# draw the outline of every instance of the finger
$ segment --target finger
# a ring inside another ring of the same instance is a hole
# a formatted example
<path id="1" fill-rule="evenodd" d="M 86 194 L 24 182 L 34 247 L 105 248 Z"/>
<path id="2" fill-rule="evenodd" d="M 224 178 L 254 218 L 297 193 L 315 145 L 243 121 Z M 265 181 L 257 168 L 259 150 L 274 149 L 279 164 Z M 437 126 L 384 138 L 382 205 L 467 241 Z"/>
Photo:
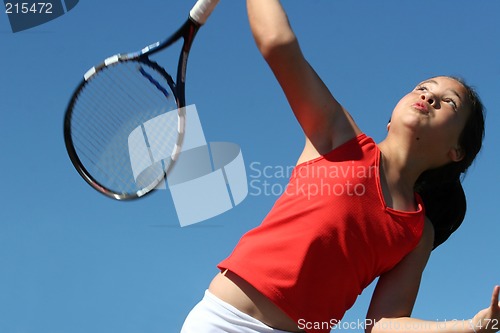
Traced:
<path id="1" fill-rule="evenodd" d="M 500 290 L 500 286 L 496 285 L 498 286 L 495 286 L 492 294 L 491 305 L 492 308 L 500 307 L 499 298 Z"/>

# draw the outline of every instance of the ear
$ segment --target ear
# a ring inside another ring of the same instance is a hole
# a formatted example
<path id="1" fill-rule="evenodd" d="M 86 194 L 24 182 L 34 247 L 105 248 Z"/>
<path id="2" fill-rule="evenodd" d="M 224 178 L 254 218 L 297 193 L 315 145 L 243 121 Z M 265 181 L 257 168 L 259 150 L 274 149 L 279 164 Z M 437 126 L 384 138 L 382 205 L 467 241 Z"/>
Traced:
<path id="1" fill-rule="evenodd" d="M 463 150 L 460 146 L 456 146 L 452 148 L 451 148 L 448 154 L 450 158 L 453 162 L 458 162 L 462 160 L 465 156 L 465 152 Z"/>
<path id="2" fill-rule="evenodd" d="M 390 129 L 391 122 L 389 121 L 387 125 L 387 131 L 391 130 Z"/>

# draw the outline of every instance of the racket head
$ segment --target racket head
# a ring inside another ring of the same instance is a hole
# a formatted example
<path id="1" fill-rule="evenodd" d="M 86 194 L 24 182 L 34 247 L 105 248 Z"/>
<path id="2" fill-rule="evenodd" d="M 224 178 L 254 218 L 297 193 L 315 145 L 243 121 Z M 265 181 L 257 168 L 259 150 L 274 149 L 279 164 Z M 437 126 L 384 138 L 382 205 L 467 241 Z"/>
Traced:
<path id="1" fill-rule="evenodd" d="M 185 111 L 177 96 L 174 83 L 170 75 L 160 66 L 146 57 L 135 58 L 115 56 L 88 71 L 71 98 L 65 114 L 64 127 L 64 135 L 67 152 L 75 168 L 88 184 L 106 196 L 119 200 L 137 199 L 149 193 L 161 184 L 173 166 L 182 146 L 185 126 Z"/>

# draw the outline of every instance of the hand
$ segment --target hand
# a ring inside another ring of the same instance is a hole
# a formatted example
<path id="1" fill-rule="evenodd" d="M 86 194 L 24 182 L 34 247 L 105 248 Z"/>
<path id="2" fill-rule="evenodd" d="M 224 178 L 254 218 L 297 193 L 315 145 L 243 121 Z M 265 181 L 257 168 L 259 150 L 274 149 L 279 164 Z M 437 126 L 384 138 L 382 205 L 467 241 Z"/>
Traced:
<path id="1" fill-rule="evenodd" d="M 476 333 L 491 333 L 496 332 L 500 330 L 500 305 L 499 300 L 500 286 L 495 286 L 492 294 L 491 303 L 489 307 L 478 312 L 472 319 L 471 323 Z"/>

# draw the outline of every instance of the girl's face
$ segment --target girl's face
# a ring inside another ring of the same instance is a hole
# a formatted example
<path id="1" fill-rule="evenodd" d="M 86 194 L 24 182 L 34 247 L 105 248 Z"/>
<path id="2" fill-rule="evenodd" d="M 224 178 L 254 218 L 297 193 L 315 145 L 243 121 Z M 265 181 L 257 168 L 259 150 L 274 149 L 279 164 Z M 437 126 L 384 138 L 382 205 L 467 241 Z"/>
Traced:
<path id="1" fill-rule="evenodd" d="M 391 128 L 407 129 L 401 133 L 410 133 L 419 143 L 424 145 L 430 154 L 435 154 L 436 167 L 451 161 L 458 161 L 464 157 L 458 144 L 460 135 L 467 121 L 470 112 L 465 88 L 457 80 L 446 77 L 435 77 L 418 84 L 414 89 L 400 100 L 394 110 L 391 121 Z"/>

